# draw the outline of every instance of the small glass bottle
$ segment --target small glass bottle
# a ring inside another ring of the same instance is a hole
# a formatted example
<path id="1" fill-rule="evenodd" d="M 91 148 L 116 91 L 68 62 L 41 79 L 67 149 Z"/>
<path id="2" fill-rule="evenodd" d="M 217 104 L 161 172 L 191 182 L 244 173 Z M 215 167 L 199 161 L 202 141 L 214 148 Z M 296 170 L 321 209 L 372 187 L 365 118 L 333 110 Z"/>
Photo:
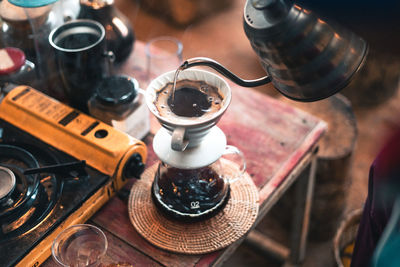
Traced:
<path id="1" fill-rule="evenodd" d="M 43 0 L 39 1 L 23 0 L 4 0 L 0 2 L 0 47 L 15 47 L 24 51 L 26 58 L 35 65 L 36 81 L 35 89 L 37 89 L 52 96 L 56 96 L 52 91 L 52 87 L 59 82 L 53 77 L 57 77 L 55 71 L 54 52 L 51 48 L 48 38 L 49 33 L 62 22 L 54 11 L 53 8 L 55 0 Z"/>
<path id="2" fill-rule="evenodd" d="M 100 84 L 96 89 L 95 94 L 90 98 L 88 103 L 89 109 L 89 113 L 94 117 L 99 119 L 115 128 L 127 133 L 132 136 L 138 139 L 144 138 L 150 130 L 149 112 L 145 102 L 144 91 L 140 89 L 137 80 L 128 76 L 118 75 L 120 76 L 111 76 L 103 79 Z"/>
<path id="3" fill-rule="evenodd" d="M 35 66 L 31 61 L 26 60 L 25 54 L 21 49 L 10 47 L 0 49 L 0 85 L 4 86 L 4 85 L 8 83 L 12 83 L 20 85 L 28 85 L 33 86 L 36 79 Z"/>

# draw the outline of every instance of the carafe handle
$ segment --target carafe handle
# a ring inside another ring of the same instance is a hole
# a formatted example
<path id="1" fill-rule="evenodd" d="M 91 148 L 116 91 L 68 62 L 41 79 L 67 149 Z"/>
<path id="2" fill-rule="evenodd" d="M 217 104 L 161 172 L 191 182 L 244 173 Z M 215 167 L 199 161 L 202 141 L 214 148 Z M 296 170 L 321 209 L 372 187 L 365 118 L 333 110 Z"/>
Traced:
<path id="1" fill-rule="evenodd" d="M 237 164 L 237 171 L 232 175 L 225 176 L 225 177 L 229 183 L 232 183 L 238 180 L 242 177 L 246 170 L 246 163 L 245 158 L 243 154 L 237 147 L 229 145 L 227 145 L 225 149 L 225 151 L 221 157 L 228 157 L 230 158 L 228 159 Z"/>

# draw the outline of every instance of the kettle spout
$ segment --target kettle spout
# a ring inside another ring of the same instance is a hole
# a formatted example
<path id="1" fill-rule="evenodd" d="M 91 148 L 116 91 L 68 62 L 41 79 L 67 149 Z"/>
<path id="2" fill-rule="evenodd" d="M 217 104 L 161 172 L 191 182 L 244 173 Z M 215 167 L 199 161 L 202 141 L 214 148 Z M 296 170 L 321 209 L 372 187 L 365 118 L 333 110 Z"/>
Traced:
<path id="1" fill-rule="evenodd" d="M 213 68 L 215 70 L 238 85 L 245 87 L 254 87 L 266 84 L 271 82 L 270 76 L 266 76 L 258 79 L 252 80 L 245 80 L 239 77 L 226 68 L 215 60 L 205 57 L 195 57 L 184 61 L 178 69 L 182 71 L 183 70 L 196 66 L 205 66 Z"/>

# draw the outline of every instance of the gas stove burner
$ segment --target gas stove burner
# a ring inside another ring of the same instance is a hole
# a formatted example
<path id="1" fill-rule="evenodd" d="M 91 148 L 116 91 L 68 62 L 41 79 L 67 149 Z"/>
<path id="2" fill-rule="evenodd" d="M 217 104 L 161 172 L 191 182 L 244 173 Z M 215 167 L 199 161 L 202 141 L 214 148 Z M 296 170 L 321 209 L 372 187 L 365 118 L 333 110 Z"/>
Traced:
<path id="1" fill-rule="evenodd" d="M 0 166 L 0 203 L 2 203 L 8 200 L 8 198 L 14 190 L 16 182 L 16 179 L 14 174 L 10 169 Z"/>
<path id="2" fill-rule="evenodd" d="M 17 236 L 27 231 L 39 223 L 43 217 L 47 215 L 56 201 L 58 193 L 61 187 L 54 175 L 44 174 L 34 174 L 24 175 L 25 169 L 35 169 L 41 167 L 36 157 L 32 155 L 31 151 L 35 152 L 35 150 L 28 146 L 29 151 L 19 146 L 0 144 L 0 175 L 1 180 L 0 217 L 0 232 L 1 242 Z M 49 155 L 46 164 L 55 164 Z M 9 184 L 5 184 L 7 180 Z M 3 189 L 3 181 L 5 185 Z"/>
<path id="3" fill-rule="evenodd" d="M 28 167 L 30 168 L 39 166 L 37 160 L 27 151 L 17 147 L 8 145 L 0 145 L 0 166 L 3 170 L 7 170 L 8 175 L 15 177 L 14 187 L 11 193 L 6 200 L 2 199 L 2 206 L 0 209 L 0 219 L 5 220 L 9 219 L 10 216 L 13 217 L 21 215 L 28 208 L 27 205 L 32 204 L 33 199 L 36 195 L 39 182 L 37 175 L 33 176 L 25 176 L 23 173 L 23 169 Z"/>

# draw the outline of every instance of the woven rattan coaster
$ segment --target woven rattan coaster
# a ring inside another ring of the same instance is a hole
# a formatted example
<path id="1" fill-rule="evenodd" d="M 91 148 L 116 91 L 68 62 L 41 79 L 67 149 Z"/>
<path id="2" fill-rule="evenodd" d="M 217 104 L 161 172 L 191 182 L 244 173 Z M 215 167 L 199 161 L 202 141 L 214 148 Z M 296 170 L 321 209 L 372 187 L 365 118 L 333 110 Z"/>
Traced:
<path id="1" fill-rule="evenodd" d="M 158 210 L 153 202 L 151 195 L 151 187 L 157 164 L 155 164 L 146 170 L 139 180 L 133 185 L 130 194 L 128 210 L 130 219 L 134 227 L 144 238 L 157 247 L 174 252 L 188 254 L 202 254 L 211 252 L 225 247 L 231 244 L 247 233 L 255 221 L 258 213 L 258 191 L 252 180 L 247 173 L 240 179 L 231 185 L 231 190 L 230 197 L 224 209 L 211 218 L 200 222 L 186 223 L 176 221 L 167 218 Z M 234 163 L 229 162 L 223 165 L 226 171 L 232 170 Z"/>

